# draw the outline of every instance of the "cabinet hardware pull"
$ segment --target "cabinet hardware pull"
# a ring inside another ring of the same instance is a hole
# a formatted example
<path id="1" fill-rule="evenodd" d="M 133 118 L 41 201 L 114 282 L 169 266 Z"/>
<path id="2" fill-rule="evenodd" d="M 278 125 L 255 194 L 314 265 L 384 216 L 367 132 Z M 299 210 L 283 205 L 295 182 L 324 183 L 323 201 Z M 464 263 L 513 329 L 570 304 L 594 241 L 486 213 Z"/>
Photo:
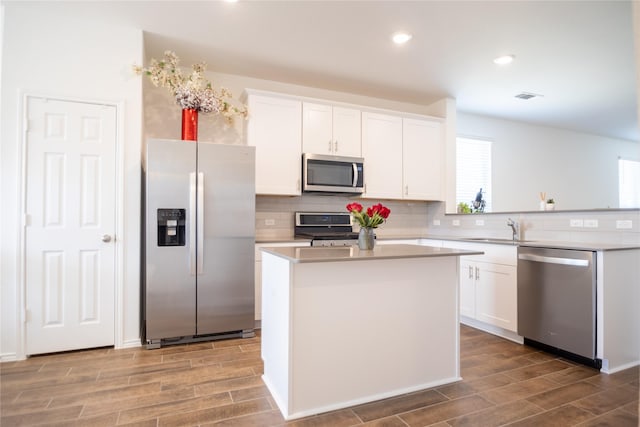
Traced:
<path id="1" fill-rule="evenodd" d="M 471 266 L 468 267 L 469 273 L 469 279 L 473 279 L 473 267 Z"/>
<path id="2" fill-rule="evenodd" d="M 478 280 L 479 280 L 479 268 L 477 267 L 475 267 L 475 279 Z"/>
<path id="3" fill-rule="evenodd" d="M 332 150 L 332 142 L 330 139 L 328 142 L 328 150 L 330 154 Z"/>

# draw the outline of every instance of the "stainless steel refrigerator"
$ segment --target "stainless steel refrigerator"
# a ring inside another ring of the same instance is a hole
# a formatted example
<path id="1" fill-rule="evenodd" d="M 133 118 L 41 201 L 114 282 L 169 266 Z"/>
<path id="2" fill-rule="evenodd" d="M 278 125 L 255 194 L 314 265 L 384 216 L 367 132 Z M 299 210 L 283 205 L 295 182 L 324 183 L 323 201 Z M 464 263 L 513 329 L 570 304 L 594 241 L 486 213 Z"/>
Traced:
<path id="1" fill-rule="evenodd" d="M 145 168 L 145 232 L 143 253 L 144 313 L 145 337 L 148 348 L 157 348 L 163 344 L 213 339 L 230 336 L 253 336 L 254 318 L 255 174 L 255 148 L 247 146 L 156 139 L 148 141 Z"/>

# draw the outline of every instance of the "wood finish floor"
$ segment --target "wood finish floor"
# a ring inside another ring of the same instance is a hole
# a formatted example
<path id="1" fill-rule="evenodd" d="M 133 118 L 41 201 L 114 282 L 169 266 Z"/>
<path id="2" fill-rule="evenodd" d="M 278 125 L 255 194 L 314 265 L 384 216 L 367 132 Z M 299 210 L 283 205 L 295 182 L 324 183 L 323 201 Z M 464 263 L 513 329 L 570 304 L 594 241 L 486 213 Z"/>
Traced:
<path id="1" fill-rule="evenodd" d="M 454 426 L 638 426 L 639 377 L 637 368 L 607 375 L 531 348 L 510 342 L 468 327 L 461 326 L 461 358 L 463 381 L 401 396 L 289 422 L 283 420 L 261 378 L 263 367 L 260 357 L 260 337 L 175 346 L 156 350 L 136 349 L 115 350 L 108 348 L 32 357 L 25 361 L 0 364 L 1 426 L 41 425 L 54 426 L 213 426 L 362 426 L 395 427 L 435 425 L 439 427 Z"/>

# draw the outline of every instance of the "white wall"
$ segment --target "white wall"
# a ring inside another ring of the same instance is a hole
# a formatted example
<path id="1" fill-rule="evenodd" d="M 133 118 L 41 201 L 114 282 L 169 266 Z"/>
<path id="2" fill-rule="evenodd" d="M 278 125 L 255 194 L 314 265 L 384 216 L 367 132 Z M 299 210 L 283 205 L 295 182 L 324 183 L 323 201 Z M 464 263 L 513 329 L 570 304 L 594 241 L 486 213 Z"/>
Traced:
<path id="1" fill-rule="evenodd" d="M 493 171 L 492 182 L 492 203 L 494 212 L 537 210 L 539 206 L 538 194 L 542 191 L 555 199 L 557 209 L 618 208 L 618 157 L 640 161 L 640 143 L 559 129 L 468 114 L 458 112 L 457 118 L 457 131 L 459 136 L 476 137 L 492 140 Z"/>
<path id="2" fill-rule="evenodd" d="M 19 114 L 22 95 L 26 93 L 116 103 L 121 102 L 124 110 L 121 115 L 123 121 L 119 123 L 124 150 L 124 236 L 119 236 L 124 248 L 124 328 L 119 333 L 125 346 L 139 343 L 139 328 L 140 171 L 142 122 L 142 84 L 140 79 L 131 73 L 131 64 L 142 62 L 143 52 L 142 32 L 133 28 L 104 27 L 95 22 L 72 21 L 65 15 L 65 4 L 57 8 L 50 7 L 45 15 L 36 3 L 27 2 L 8 2 L 5 8 L 2 57 L 1 140 L 1 254 L 1 317 L 0 358 L 5 360 L 20 356 L 21 348 L 18 331 L 21 316 L 18 259 L 20 224 L 19 220 L 20 208 L 19 166 L 21 160 L 20 118 Z"/>

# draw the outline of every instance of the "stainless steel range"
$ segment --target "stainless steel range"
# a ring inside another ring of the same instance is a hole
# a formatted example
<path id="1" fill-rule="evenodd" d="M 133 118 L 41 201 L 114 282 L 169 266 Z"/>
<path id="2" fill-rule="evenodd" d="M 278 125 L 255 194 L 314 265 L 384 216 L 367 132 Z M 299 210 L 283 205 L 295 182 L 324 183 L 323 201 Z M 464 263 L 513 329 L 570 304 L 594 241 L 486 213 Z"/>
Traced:
<path id="1" fill-rule="evenodd" d="M 296 237 L 302 237 L 311 238 L 311 246 L 319 247 L 334 246 L 347 246 L 356 245 L 358 241 L 358 233 L 353 232 L 351 221 L 351 215 L 345 212 L 333 213 L 328 212 L 320 213 L 296 212 L 295 217 L 295 227 L 294 232 Z"/>

